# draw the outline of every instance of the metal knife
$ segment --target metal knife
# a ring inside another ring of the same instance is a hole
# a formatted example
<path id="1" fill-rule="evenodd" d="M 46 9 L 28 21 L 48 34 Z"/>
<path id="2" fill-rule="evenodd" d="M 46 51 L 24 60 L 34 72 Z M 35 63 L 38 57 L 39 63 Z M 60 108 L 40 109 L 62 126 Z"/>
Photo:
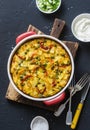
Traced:
<path id="1" fill-rule="evenodd" d="M 88 86 L 86 86 L 82 93 L 81 98 L 81 99 L 80 103 L 79 103 L 74 116 L 71 126 L 71 129 L 75 129 L 78 122 L 81 111 L 83 107 L 84 103 L 85 100 L 90 87 L 90 76 L 89 78 L 89 82 Z"/>

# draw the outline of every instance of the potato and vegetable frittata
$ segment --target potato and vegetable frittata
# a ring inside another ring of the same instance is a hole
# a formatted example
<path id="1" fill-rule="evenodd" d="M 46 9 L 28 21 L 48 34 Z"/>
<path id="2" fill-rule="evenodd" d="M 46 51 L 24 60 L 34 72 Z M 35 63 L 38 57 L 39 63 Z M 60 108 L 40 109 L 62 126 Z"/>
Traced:
<path id="1" fill-rule="evenodd" d="M 54 95 L 64 88 L 67 83 L 70 76 L 72 67 L 70 58 L 68 54 L 62 46 L 55 41 L 45 38 L 35 38 L 37 39 L 33 39 L 25 43 L 21 46 L 19 48 L 14 55 L 12 59 L 11 66 L 11 70 L 10 68 L 12 78 L 14 82 L 19 89 L 26 94 L 36 98 L 47 97 Z"/>

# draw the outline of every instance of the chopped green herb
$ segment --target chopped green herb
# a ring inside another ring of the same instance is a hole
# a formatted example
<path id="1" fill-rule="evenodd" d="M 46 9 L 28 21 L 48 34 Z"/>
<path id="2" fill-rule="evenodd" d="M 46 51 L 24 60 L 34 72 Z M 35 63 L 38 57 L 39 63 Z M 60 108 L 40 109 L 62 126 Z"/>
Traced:
<path id="1" fill-rule="evenodd" d="M 60 3 L 60 0 L 37 0 L 39 8 L 44 11 L 47 12 L 51 12 L 57 9 Z"/>

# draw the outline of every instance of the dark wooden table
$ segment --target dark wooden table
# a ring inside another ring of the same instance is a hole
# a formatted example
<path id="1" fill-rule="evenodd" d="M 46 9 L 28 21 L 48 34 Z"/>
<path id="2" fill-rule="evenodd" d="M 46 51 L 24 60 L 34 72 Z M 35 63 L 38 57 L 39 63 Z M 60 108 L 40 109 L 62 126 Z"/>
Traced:
<path id="1" fill-rule="evenodd" d="M 66 25 L 63 31 L 60 39 L 63 40 L 67 40 L 72 41 L 79 42 L 79 48 L 76 56 L 75 63 L 75 71 L 76 81 L 78 81 L 81 76 L 86 72 L 90 73 L 90 43 L 84 43 L 79 41 L 72 35 L 71 28 L 71 23 L 74 17 L 81 13 L 90 13 L 90 0 L 62 0 L 62 4 L 61 7 L 55 14 L 51 15 L 45 15 L 38 11 L 35 4 L 35 0 L 16 0 L 14 1 L 10 0 L 8 1 L 4 0 L 0 0 L 0 130 L 30 130 L 29 126 L 31 121 L 35 116 L 40 115 L 45 117 L 48 121 L 50 126 L 50 130 L 68 130 L 71 128 L 67 126 L 66 125 L 65 123 L 66 113 L 68 109 L 68 105 L 65 110 L 60 117 L 54 117 L 53 112 L 35 107 L 30 106 L 17 103 L 5 99 L 5 96 L 9 82 L 9 80 L 7 74 L 7 61 L 10 53 L 12 49 L 15 45 L 15 40 L 18 35 L 26 31 L 27 28 L 29 24 L 31 24 L 38 28 L 42 31 L 47 34 L 50 34 L 51 28 L 53 24 L 54 18 L 58 18 L 62 19 L 66 21 Z M 90 105 L 89 101 L 90 97 L 90 93 L 89 93 L 82 112 L 77 126 L 77 130 L 86 130 L 84 129 L 90 130 Z M 80 100 L 80 92 L 73 97 L 72 106 L 72 111 L 74 115 L 74 113 L 77 105 Z"/>

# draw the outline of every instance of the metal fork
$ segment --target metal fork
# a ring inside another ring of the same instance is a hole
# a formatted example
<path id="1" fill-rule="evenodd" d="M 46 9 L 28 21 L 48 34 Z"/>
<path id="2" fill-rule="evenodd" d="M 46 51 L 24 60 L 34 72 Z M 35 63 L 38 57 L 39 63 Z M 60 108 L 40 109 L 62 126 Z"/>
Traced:
<path id="1" fill-rule="evenodd" d="M 82 90 L 84 86 L 85 86 L 88 81 L 88 78 L 89 76 L 87 72 L 86 74 L 84 74 L 81 78 L 76 84 L 74 87 L 74 89 L 72 93 L 72 96 L 78 91 Z M 59 115 L 60 117 L 60 115 L 64 110 L 65 109 L 67 104 L 70 99 L 69 97 L 64 104 L 60 105 L 58 109 L 54 112 L 54 115 L 58 117 Z"/>
<path id="2" fill-rule="evenodd" d="M 75 75 L 74 75 L 69 88 L 70 94 L 69 107 L 68 111 L 66 115 L 66 123 L 67 125 L 71 125 L 72 121 L 72 115 L 71 106 L 72 98 L 72 94 L 74 89 L 75 81 Z"/>

